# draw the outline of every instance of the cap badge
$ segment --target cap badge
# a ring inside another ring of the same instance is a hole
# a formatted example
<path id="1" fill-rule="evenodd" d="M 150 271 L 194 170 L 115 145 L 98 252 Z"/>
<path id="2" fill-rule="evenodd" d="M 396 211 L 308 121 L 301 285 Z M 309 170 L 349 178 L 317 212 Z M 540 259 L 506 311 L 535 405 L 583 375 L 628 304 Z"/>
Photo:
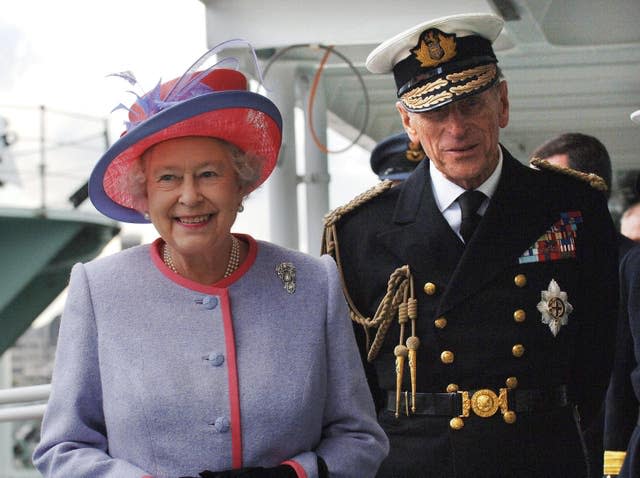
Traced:
<path id="1" fill-rule="evenodd" d="M 546 291 L 541 291 L 541 300 L 537 305 L 537 309 L 542 313 L 542 323 L 547 324 L 555 338 L 560 330 L 561 326 L 567 325 L 569 315 L 573 310 L 573 306 L 567 301 L 567 293 L 561 290 L 556 281 L 552 279 Z"/>
<path id="2" fill-rule="evenodd" d="M 425 152 L 424 152 L 420 143 L 416 142 L 409 141 L 405 154 L 405 158 L 409 161 L 414 162 L 419 162 L 423 160 L 426 156 Z"/>
<path id="3" fill-rule="evenodd" d="M 296 271 L 295 267 L 292 263 L 288 262 L 284 262 L 279 264 L 276 268 L 276 272 L 278 276 L 283 282 L 284 288 L 289 294 L 293 294 L 296 289 Z"/>
<path id="4" fill-rule="evenodd" d="M 416 47 L 411 50 L 415 57 L 420 63 L 422 67 L 427 68 L 434 67 L 450 60 L 456 56 L 456 34 L 447 34 L 437 29 L 429 29 L 422 33 Z"/>

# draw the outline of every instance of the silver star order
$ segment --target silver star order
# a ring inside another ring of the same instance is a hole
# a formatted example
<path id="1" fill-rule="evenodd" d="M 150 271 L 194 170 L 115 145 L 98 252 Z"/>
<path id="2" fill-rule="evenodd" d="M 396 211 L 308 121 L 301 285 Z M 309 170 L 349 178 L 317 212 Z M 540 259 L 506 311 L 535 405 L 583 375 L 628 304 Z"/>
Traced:
<path id="1" fill-rule="evenodd" d="M 568 315 L 573 311 L 573 306 L 567 301 L 567 293 L 562 291 L 556 281 L 552 279 L 546 291 L 541 291 L 541 300 L 537 305 L 537 309 L 542 313 L 542 323 L 548 324 L 553 335 L 556 337 L 561 327 L 568 324 Z"/>

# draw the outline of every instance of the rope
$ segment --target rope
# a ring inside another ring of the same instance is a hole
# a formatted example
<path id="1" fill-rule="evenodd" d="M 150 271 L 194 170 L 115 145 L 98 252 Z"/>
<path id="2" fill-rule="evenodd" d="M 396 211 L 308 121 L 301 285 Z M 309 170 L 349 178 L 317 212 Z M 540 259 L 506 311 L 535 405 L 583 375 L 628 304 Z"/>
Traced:
<path id="1" fill-rule="evenodd" d="M 366 317 L 358 310 L 350 296 L 344 277 L 336 226 L 338 221 L 345 215 L 394 186 L 391 181 L 382 181 L 373 187 L 357 196 L 348 203 L 333 210 L 325 216 L 324 221 L 325 226 L 321 250 L 321 254 L 327 254 L 333 257 L 336 262 L 344 295 L 349 307 L 351 320 L 363 327 L 366 338 L 367 360 L 372 362 L 378 354 L 388 330 L 394 317 L 398 315 L 399 321 L 403 324 L 407 322 L 407 317 L 411 322 L 412 337 L 416 333 L 415 324 L 417 317 L 417 303 L 414 293 L 413 279 L 408 264 L 396 269 L 389 277 L 386 292 L 373 317 Z M 371 328 L 378 328 L 372 344 L 370 338 L 370 332 Z"/>

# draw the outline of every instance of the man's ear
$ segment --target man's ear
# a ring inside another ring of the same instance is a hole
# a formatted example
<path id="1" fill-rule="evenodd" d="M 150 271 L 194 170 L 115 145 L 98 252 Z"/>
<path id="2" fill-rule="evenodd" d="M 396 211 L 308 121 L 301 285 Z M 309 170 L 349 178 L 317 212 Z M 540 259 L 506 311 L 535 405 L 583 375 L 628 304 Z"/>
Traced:
<path id="1" fill-rule="evenodd" d="M 412 127 L 411 122 L 411 118 L 408 112 L 399 100 L 396 104 L 396 108 L 400 115 L 403 127 L 412 142 L 419 143 L 419 138 L 418 138 L 416 130 Z"/>
<path id="2" fill-rule="evenodd" d="M 507 83 L 504 79 L 498 86 L 498 95 L 500 103 L 499 120 L 499 124 L 500 128 L 504 128 L 508 125 L 509 121 L 509 108 L 508 87 Z"/>

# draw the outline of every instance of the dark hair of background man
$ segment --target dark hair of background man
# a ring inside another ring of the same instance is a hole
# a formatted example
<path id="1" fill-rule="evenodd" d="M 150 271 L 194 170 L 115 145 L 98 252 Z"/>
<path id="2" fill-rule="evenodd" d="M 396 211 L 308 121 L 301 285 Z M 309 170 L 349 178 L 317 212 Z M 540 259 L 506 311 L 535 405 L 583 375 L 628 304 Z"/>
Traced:
<path id="1" fill-rule="evenodd" d="M 551 139 L 541 145 L 534 151 L 532 156 L 542 159 L 545 159 L 558 154 L 566 154 L 569 159 L 569 167 L 576 170 L 587 173 L 594 173 L 603 178 L 607 186 L 607 197 L 610 196 L 612 181 L 612 169 L 610 157 L 604 145 L 596 138 L 592 136 L 580 133 L 565 133 Z"/>

